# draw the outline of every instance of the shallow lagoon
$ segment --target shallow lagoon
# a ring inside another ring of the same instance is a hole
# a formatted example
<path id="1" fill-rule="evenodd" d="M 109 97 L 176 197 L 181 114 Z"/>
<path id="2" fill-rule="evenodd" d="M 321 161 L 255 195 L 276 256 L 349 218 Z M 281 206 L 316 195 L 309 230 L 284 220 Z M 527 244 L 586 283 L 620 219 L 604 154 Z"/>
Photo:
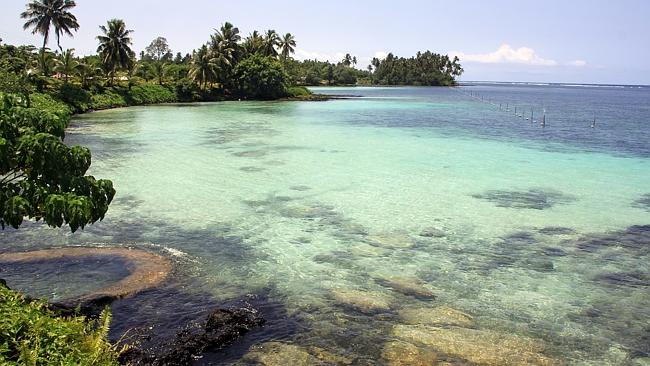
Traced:
<path id="1" fill-rule="evenodd" d="M 62 245 L 126 245 L 157 251 L 177 259 L 179 281 L 171 286 L 200 304 L 236 301 L 251 293 L 272 319 L 269 325 L 235 346 L 236 351 L 199 360 L 199 364 L 281 362 L 267 354 L 287 354 L 297 363 L 382 364 L 401 343 L 413 344 L 419 352 L 435 351 L 440 359 L 456 364 L 493 363 L 437 344 L 437 340 L 471 339 L 477 348 L 506 333 L 545 347 L 539 352 L 549 359 L 525 359 L 542 364 L 554 359 L 577 365 L 646 365 L 650 360 L 650 272 L 647 265 L 650 251 L 650 218 L 650 139 L 648 133 L 650 93 L 647 89 L 588 88 L 478 85 L 464 88 L 540 113 L 542 100 L 548 112 L 546 129 L 449 88 L 371 88 L 325 89 L 321 91 L 362 97 L 324 102 L 244 102 L 136 107 L 98 112 L 76 117 L 65 141 L 90 147 L 93 153 L 92 174 L 112 179 L 118 192 L 105 221 L 74 235 L 36 225 L 0 233 L 0 250 Z M 471 316 L 471 324 L 434 324 L 439 334 L 406 315 L 423 308 L 452 309 Z M 36 281 L 19 281 L 18 268 L 0 273 L 11 285 L 56 299 L 43 272 Z M 239 360 L 250 344 L 277 340 L 299 346 L 294 348 L 271 343 Z M 168 295 L 152 293 L 141 302 L 151 305 Z M 502 347 L 534 349 L 526 342 L 511 341 Z M 588 128 L 594 113 L 598 115 L 597 129 Z M 431 342 L 419 336 L 437 333 Z M 161 313 L 176 311 L 160 305 Z"/>

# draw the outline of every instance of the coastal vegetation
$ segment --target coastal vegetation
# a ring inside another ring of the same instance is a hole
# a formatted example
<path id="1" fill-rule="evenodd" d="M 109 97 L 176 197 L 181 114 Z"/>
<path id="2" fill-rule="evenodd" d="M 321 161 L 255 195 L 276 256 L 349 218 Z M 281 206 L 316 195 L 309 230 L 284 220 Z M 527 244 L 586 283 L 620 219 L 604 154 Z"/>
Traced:
<path id="1" fill-rule="evenodd" d="M 79 316 L 63 317 L 48 308 L 47 304 L 41 301 L 27 299 L 24 295 L 11 290 L 0 281 L 0 365 L 98 365 L 105 366 L 118 365 L 117 358 L 117 349 L 106 340 L 111 317 L 110 312 L 104 310 L 96 321 L 88 321 L 85 317 Z"/>

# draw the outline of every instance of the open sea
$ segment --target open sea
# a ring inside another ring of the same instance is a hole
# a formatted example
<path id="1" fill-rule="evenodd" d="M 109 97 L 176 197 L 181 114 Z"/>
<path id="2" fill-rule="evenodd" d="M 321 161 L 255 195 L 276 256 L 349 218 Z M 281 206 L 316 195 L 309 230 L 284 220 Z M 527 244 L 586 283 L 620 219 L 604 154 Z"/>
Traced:
<path id="1" fill-rule="evenodd" d="M 114 303 L 114 340 L 128 328 L 157 323 L 160 336 L 174 333 L 185 321 L 213 306 L 247 301 L 260 308 L 269 321 L 225 351 L 198 358 L 196 365 L 226 364 L 299 365 L 320 364 L 365 365 L 432 364 L 433 357 L 442 365 L 650 365 L 650 87 L 628 86 L 498 84 L 472 83 L 456 88 L 399 87 L 383 88 L 314 88 L 315 92 L 349 97 L 322 102 L 230 102 L 130 107 L 75 116 L 67 132 L 66 143 L 88 146 L 94 155 L 90 175 L 113 180 L 117 193 L 105 220 L 75 234 L 37 224 L 0 232 L 0 252 L 75 245 L 128 246 L 165 254 L 177 263 L 174 277 L 166 287 Z M 0 274 L 10 286 L 57 301 L 88 291 L 123 275 L 123 266 L 104 262 L 94 266 L 74 263 L 69 266 L 4 266 Z"/>

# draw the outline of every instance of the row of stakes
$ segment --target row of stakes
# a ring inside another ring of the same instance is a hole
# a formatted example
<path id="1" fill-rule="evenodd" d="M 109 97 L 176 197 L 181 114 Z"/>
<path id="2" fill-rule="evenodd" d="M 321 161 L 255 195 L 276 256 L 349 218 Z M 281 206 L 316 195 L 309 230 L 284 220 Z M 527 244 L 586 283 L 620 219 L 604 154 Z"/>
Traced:
<path id="1" fill-rule="evenodd" d="M 467 92 L 461 92 L 461 93 L 481 101 L 481 102 L 488 103 L 492 105 L 496 106 L 496 102 L 494 102 L 489 98 L 485 99 L 482 95 L 471 91 Z M 522 109 L 519 114 L 517 110 L 517 106 L 514 106 L 514 112 L 515 116 L 526 120 L 530 120 L 532 124 L 538 122 L 534 118 L 534 111 L 531 107 L 530 117 L 525 117 Z M 546 127 L 546 110 L 547 109 L 543 108 L 543 112 L 541 120 L 539 122 L 541 127 L 544 128 Z M 500 111 L 510 112 L 509 104 L 507 102 L 505 105 L 505 110 L 503 107 L 503 103 L 499 103 L 498 107 Z M 596 120 L 595 115 L 590 127 L 592 128 L 596 128 Z"/>

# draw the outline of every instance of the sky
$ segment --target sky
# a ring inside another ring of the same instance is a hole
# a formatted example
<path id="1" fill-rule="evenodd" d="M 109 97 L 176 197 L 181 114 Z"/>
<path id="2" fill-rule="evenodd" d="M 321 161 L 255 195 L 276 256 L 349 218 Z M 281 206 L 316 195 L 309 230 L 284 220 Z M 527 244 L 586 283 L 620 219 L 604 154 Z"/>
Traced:
<path id="1" fill-rule="evenodd" d="M 74 38 L 62 37 L 63 48 L 74 48 L 79 55 L 95 53 L 97 45 L 98 26 L 113 18 L 122 18 L 133 31 L 134 49 L 139 53 L 157 36 L 165 37 L 173 51 L 185 54 L 205 43 L 214 29 L 226 21 L 234 23 L 245 36 L 253 30 L 275 29 L 279 33 L 292 32 L 298 44 L 294 58 L 339 61 L 346 52 L 358 57 L 360 67 L 365 67 L 372 57 L 384 57 L 388 52 L 407 57 L 426 50 L 458 56 L 465 70 L 462 80 L 552 82 L 622 84 L 650 84 L 650 0 L 484 0 L 439 1 L 435 0 L 355 0 L 301 1 L 297 0 L 255 1 L 188 0 L 180 1 L 152 0 L 76 0 L 77 6 L 73 10 L 81 26 Z M 4 43 L 42 45 L 42 38 L 22 29 L 23 20 L 19 16 L 25 7 L 27 0 L 0 0 L 0 36 Z M 53 39 L 49 46 L 56 48 Z"/>

